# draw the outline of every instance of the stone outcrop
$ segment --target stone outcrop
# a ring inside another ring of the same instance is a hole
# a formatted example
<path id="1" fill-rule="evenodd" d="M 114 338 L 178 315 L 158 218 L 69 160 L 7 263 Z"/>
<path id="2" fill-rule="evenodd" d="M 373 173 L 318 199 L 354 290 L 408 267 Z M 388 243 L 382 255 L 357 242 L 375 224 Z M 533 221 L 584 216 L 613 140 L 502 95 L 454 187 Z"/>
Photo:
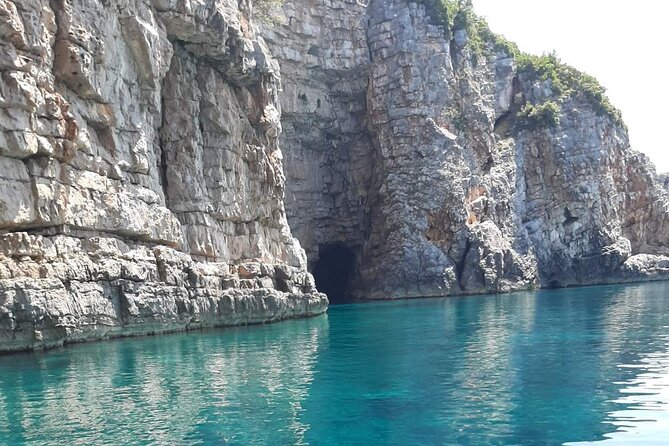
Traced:
<path id="1" fill-rule="evenodd" d="M 221 262 L 196 262 L 188 254 L 163 246 L 121 240 L 114 237 L 100 237 L 74 231 L 48 237 L 17 232 L 5 235 L 2 240 L 3 261 L 0 265 L 0 287 L 2 291 L 0 344 L 3 350 L 17 350 L 60 345 L 64 343 L 112 337 L 165 332 L 216 326 L 266 322 L 299 316 L 314 315 L 323 311 L 326 302 L 323 296 L 313 291 L 313 278 L 302 269 L 281 264 L 273 265 L 255 262 L 232 264 Z"/>
<path id="2" fill-rule="evenodd" d="M 355 256 L 355 272 L 347 292 L 363 299 L 513 291 L 530 288 L 669 278 L 669 196 L 646 157 L 630 149 L 624 124 L 603 112 L 581 92 L 561 96 L 557 86 L 520 70 L 514 56 L 485 35 L 484 41 L 456 19 L 450 26 L 441 24 L 423 4 L 402 0 L 372 0 L 367 8 L 352 0 L 316 2 L 306 7 L 301 2 L 288 0 L 272 25 L 262 31 L 282 70 L 283 134 L 280 139 L 286 158 L 287 191 L 286 204 L 289 222 L 314 266 L 323 248 L 335 243 L 347 246 Z M 555 125 L 522 126 L 519 115 L 523 104 L 540 104 L 551 99 L 558 107 Z"/>
<path id="3" fill-rule="evenodd" d="M 89 0 L 1 0 L 0 11 L 0 229 L 0 350 L 28 349 L 87 339 L 266 321 L 325 312 L 327 298 L 316 291 L 303 251 L 287 226 L 283 202 L 285 180 L 277 137 L 281 130 L 277 92 L 279 72 L 262 39 L 254 34 L 249 1 Z"/>

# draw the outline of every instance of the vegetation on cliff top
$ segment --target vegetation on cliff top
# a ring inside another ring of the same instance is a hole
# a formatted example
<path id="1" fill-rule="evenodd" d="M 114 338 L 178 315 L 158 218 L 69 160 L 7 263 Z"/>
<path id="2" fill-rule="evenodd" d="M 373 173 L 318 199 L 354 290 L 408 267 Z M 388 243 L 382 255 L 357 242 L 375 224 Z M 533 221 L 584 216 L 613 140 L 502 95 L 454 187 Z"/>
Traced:
<path id="1" fill-rule="evenodd" d="M 593 107 L 597 114 L 609 116 L 616 124 L 624 126 L 620 111 L 613 106 L 605 93 L 606 89 L 593 77 L 563 62 L 553 53 L 538 56 L 521 52 L 516 44 L 491 31 L 486 21 L 474 12 L 471 0 L 416 0 L 425 6 L 428 14 L 434 23 L 443 26 L 447 39 L 453 39 L 456 31 L 465 30 L 468 37 L 468 43 L 475 65 L 481 58 L 490 58 L 501 51 L 516 60 L 518 73 L 534 80 L 549 81 L 554 98 L 541 104 L 525 104 L 519 111 L 519 117 L 526 127 L 533 122 L 537 125 L 551 123 L 555 125 L 559 122 L 552 118 L 559 116 L 559 105 L 566 99 L 582 95 Z"/>
<path id="2" fill-rule="evenodd" d="M 575 97 L 581 95 L 591 104 L 598 115 L 608 115 L 618 125 L 624 125 L 620 111 L 614 107 L 605 93 L 606 89 L 592 76 L 582 72 L 571 66 L 560 61 L 555 53 L 546 54 L 539 56 L 523 53 L 515 56 L 519 73 L 523 73 L 538 80 L 550 81 L 551 89 L 558 99 L 569 97 Z"/>
<path id="3" fill-rule="evenodd" d="M 491 44 L 494 51 L 503 51 L 512 56 L 521 53 L 517 46 L 503 37 L 492 32 L 484 19 L 475 14 L 471 0 L 416 0 L 424 5 L 429 16 L 435 24 L 443 26 L 449 40 L 453 38 L 456 30 L 466 30 L 469 39 L 468 43 L 475 61 L 482 57 L 486 57 Z"/>

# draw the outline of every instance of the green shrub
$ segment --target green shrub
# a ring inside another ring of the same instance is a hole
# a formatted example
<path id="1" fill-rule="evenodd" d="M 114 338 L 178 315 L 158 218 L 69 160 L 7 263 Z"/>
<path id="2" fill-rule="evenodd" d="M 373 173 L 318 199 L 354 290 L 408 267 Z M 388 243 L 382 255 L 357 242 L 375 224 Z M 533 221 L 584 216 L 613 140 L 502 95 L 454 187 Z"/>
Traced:
<path id="1" fill-rule="evenodd" d="M 550 81 L 555 101 L 562 102 L 565 98 L 582 96 L 591 104 L 597 114 L 610 116 L 617 125 L 624 126 L 620 112 L 611 103 L 605 93 L 605 88 L 592 76 L 586 74 L 564 63 L 553 53 L 537 56 L 521 52 L 516 44 L 491 31 L 486 21 L 475 14 L 471 0 L 416 0 L 424 5 L 433 22 L 443 26 L 448 39 L 452 39 L 456 30 L 463 29 L 467 31 L 468 39 L 474 65 L 483 57 L 491 57 L 498 52 L 503 52 L 516 60 L 519 75 L 524 73 L 527 77 Z"/>
<path id="2" fill-rule="evenodd" d="M 457 6 L 457 2 L 452 0 L 417 0 L 425 6 L 427 14 L 428 14 L 434 24 L 444 26 L 446 32 L 450 31 L 452 20 L 449 18 L 453 17 L 452 12 L 449 12 L 449 6 L 452 11 L 453 5 Z"/>
<path id="3" fill-rule="evenodd" d="M 455 129 L 459 131 L 464 131 L 467 127 L 468 124 L 466 116 L 461 111 L 456 108 L 451 108 L 446 111 L 445 116 L 452 124 Z"/>
<path id="4" fill-rule="evenodd" d="M 609 115 L 618 125 L 623 125 L 622 118 L 619 110 L 615 108 L 605 94 L 605 88 L 592 76 L 582 72 L 571 66 L 560 61 L 555 52 L 539 56 L 521 53 L 516 56 L 518 72 L 525 75 L 531 79 L 550 80 L 552 92 L 560 99 L 568 97 L 575 97 L 581 95 L 592 105 L 596 113 L 600 115 Z"/>
<path id="5" fill-rule="evenodd" d="M 560 105 L 554 101 L 549 100 L 539 104 L 535 105 L 529 102 L 526 102 L 517 114 L 515 123 L 518 129 L 536 129 L 540 128 L 553 127 L 559 124 Z"/>

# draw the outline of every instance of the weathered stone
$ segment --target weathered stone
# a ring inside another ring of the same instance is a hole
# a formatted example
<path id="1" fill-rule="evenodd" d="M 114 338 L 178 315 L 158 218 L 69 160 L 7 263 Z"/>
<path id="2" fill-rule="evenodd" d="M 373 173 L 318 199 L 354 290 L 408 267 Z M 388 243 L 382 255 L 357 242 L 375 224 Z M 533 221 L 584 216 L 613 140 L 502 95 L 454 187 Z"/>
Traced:
<path id="1" fill-rule="evenodd" d="M 283 89 L 281 96 L 284 134 L 280 137 L 286 161 L 286 208 L 292 229 L 308 253 L 310 265 L 317 264 L 321 249 L 333 243 L 343 243 L 355 254 L 355 273 L 349 289 L 359 299 L 508 291 L 541 286 L 559 286 L 620 281 L 627 257 L 638 253 L 669 254 L 669 195 L 654 177 L 653 169 L 646 158 L 630 149 L 626 130 L 579 95 L 567 98 L 561 106 L 558 126 L 522 130 L 514 129 L 514 117 L 522 101 L 553 98 L 550 82 L 534 82 L 519 75 L 514 59 L 490 43 L 484 54 L 474 54 L 466 29 L 443 30 L 435 27 L 423 6 L 406 0 L 371 1 L 367 8 L 345 0 L 316 3 L 307 8 L 297 1 L 287 0 L 280 25 L 266 26 L 262 31 L 281 67 Z M 666 277 L 648 265 L 636 269 L 636 280 Z"/>
<path id="2" fill-rule="evenodd" d="M 0 11 L 0 228 L 10 232 L 0 239 L 0 319 L 0 351 L 44 347 L 97 338 L 270 320 L 323 313 L 328 301 L 312 284 L 289 292 L 275 289 L 274 269 L 282 265 L 307 275 L 304 253 L 289 231 L 283 205 L 284 179 L 277 139 L 281 129 L 277 92 L 279 84 L 278 66 L 251 25 L 248 4 L 234 1 L 214 2 L 33 0 L 26 2 L 1 0 Z M 253 279 L 242 292 L 239 273 Z M 257 266 L 236 269 L 236 264 Z"/>
<path id="3" fill-rule="evenodd" d="M 622 266 L 623 275 L 619 281 L 627 281 L 631 282 L 650 278 L 657 279 L 666 279 L 669 274 L 669 256 L 659 256 L 647 254 L 637 254 L 626 260 Z"/>

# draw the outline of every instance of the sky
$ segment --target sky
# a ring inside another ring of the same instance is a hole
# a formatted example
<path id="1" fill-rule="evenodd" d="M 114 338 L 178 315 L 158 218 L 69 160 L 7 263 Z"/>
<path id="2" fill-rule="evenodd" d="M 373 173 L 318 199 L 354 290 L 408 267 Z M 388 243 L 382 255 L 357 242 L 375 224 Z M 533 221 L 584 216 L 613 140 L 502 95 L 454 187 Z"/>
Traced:
<path id="1" fill-rule="evenodd" d="M 647 154 L 656 165 L 658 172 L 669 172 L 669 160 L 669 66 L 667 48 L 669 44 L 669 2 L 661 0 L 639 0 L 631 1 L 609 0 L 473 0 L 475 11 L 488 20 L 491 30 L 517 43 L 522 51 L 538 54 L 555 50 L 562 61 L 596 77 L 605 88 L 613 104 L 622 111 L 623 119 L 628 124 L 631 147 Z"/>

